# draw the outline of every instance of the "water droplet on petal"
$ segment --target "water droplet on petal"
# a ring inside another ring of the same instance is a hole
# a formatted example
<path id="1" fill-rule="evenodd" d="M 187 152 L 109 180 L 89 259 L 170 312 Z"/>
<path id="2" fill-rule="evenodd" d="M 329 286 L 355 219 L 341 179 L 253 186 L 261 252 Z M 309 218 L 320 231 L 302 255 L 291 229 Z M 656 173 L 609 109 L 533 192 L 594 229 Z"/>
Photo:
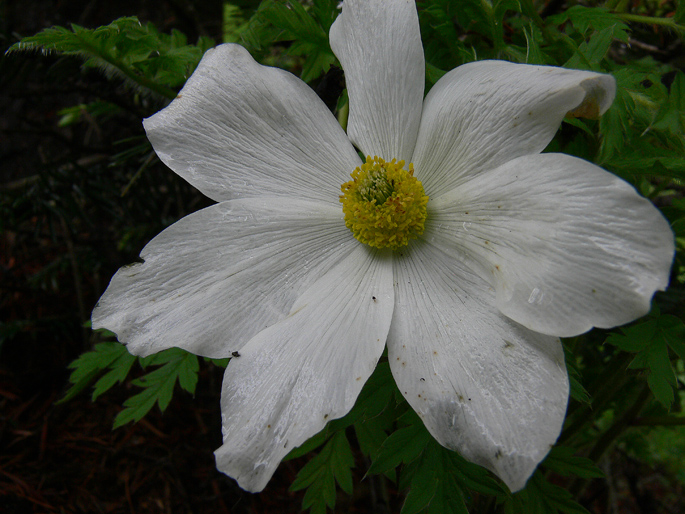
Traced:
<path id="1" fill-rule="evenodd" d="M 539 288 L 535 287 L 531 292 L 531 293 L 528 299 L 528 303 L 533 304 L 533 303 L 537 304 L 541 303 L 544 296 L 544 294 Z"/>

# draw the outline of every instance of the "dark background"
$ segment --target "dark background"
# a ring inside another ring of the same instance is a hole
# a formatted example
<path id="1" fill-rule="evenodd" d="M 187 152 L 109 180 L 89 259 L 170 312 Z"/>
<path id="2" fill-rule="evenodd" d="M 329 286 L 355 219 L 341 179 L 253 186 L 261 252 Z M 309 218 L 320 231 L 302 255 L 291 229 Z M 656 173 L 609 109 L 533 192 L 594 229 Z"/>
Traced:
<path id="1" fill-rule="evenodd" d="M 157 161 L 131 182 L 139 169 L 128 161 L 122 168 L 111 165 L 114 156 L 129 146 L 119 142 L 128 139 L 145 144 L 141 120 L 162 107 L 149 100 L 137 98 L 115 81 L 108 81 L 96 71 L 81 72 L 79 59 L 18 52 L 2 58 L 0 65 L 0 331 L 0 513 L 184 513 L 299 512 L 303 495 L 286 490 L 303 462 L 286 462 L 263 495 L 248 494 L 215 469 L 213 452 L 221 443 L 219 397 L 222 369 L 203 362 L 195 398 L 179 389 L 164 415 L 155 407 L 141 422 L 110 430 L 124 400 L 139 390 L 129 384 L 116 386 L 93 403 L 87 391 L 67 403 L 55 405 L 68 388 L 68 364 L 96 342 L 94 335 L 82 325 L 90 318 L 90 311 L 118 267 L 134 260 L 145 242 L 175 220 L 209 203 Z M 202 35 L 221 42 L 221 1 L 212 0 L 75 1 L 13 0 L 0 4 L 0 54 L 23 36 L 32 35 L 47 27 L 75 23 L 92 29 L 122 16 L 138 16 L 142 22 L 152 21 L 165 34 L 174 28 L 184 32 L 192 44 Z M 117 115 L 59 128 L 60 109 L 103 98 L 124 108 Z M 135 364 L 133 376 L 143 373 Z"/>

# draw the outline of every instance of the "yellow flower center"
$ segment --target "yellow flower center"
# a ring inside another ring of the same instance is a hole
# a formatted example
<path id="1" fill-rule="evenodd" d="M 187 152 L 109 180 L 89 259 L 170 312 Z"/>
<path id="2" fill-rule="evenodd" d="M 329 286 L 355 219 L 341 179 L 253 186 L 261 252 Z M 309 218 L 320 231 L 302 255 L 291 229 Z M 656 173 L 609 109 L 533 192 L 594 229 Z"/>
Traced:
<path id="1" fill-rule="evenodd" d="M 409 163 L 409 171 L 403 169 L 405 162 L 393 160 L 389 163 L 378 157 L 368 157 L 361 167 L 356 168 L 351 174 L 352 180 L 341 185 L 341 200 L 346 226 L 351 230 L 355 238 L 361 242 L 376 248 L 388 248 L 396 249 L 407 245 L 409 241 L 422 234 L 427 213 L 426 207 L 429 197 L 425 195 L 422 183 L 413 176 L 413 165 Z"/>

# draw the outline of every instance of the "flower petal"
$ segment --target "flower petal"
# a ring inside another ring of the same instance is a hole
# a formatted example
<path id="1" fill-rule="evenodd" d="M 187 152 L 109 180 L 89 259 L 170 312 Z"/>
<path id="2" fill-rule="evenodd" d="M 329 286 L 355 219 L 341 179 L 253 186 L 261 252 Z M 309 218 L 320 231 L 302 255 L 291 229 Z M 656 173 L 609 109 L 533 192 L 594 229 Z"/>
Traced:
<path id="1" fill-rule="evenodd" d="M 565 115 L 573 111 L 577 115 L 599 115 L 608 109 L 615 95 L 615 82 L 613 77 L 586 71 L 570 70 L 555 67 L 514 64 L 501 61 L 482 61 L 465 64 L 444 75 L 431 90 L 425 99 L 421 126 L 413 159 L 417 177 L 421 180 L 428 195 L 434 197 L 447 191 L 485 170 L 494 168 L 518 156 L 541 152 L 552 139 Z"/>
<path id="2" fill-rule="evenodd" d="M 558 339 L 533 332 L 503 316 L 493 305 L 494 295 L 485 281 L 465 270 L 454 259 L 424 241 L 412 247 L 395 261 L 395 308 L 388 340 L 389 362 L 398 387 L 433 436 L 445 447 L 458 451 L 466 458 L 493 471 L 514 491 L 520 490 L 559 435 L 566 410 L 569 388 L 562 347 Z"/>
<path id="3" fill-rule="evenodd" d="M 577 335 L 593 327 L 608 328 L 629 322 L 647 313 L 654 291 L 666 289 L 674 250 L 674 238 L 667 221 L 655 207 L 621 179 L 586 161 L 561 154 L 541 154 L 517 158 L 491 171 L 486 172 L 433 201 L 429 215 L 432 219 L 432 241 L 468 261 L 496 288 L 498 308 L 509 317 L 535 331 L 566 337 Z"/>
<path id="4" fill-rule="evenodd" d="M 317 203 L 276 198 L 234 200 L 212 206 L 187 216 L 158 235 L 143 249 L 141 256 L 145 262 L 124 267 L 117 272 L 93 312 L 93 327 L 111 329 L 133 354 L 145 356 L 170 347 L 179 347 L 200 355 L 216 358 L 228 357 L 265 327 L 285 317 L 298 296 L 352 250 L 357 243 L 344 225 L 340 209 Z"/>
<path id="5" fill-rule="evenodd" d="M 221 398 L 224 444 L 215 452 L 218 469 L 236 479 L 242 488 L 253 492 L 262 491 L 284 455 L 321 430 L 328 421 L 345 415 L 352 407 L 363 385 L 373 371 L 382 353 L 391 319 L 393 306 L 392 266 L 389 257 L 369 250 L 362 245 L 356 245 L 353 253 L 313 285 L 296 301 L 288 317 L 259 333 L 241 350 L 239 358 L 232 359 L 226 370 Z"/>
<path id="6" fill-rule="evenodd" d="M 331 27 L 330 34 L 331 47 L 343 66 L 349 96 L 350 106 L 347 130 L 351 140 L 365 155 L 378 156 L 388 161 L 394 158 L 409 163 L 416 140 L 420 120 L 425 80 L 425 63 L 416 8 L 414 0 L 344 0 L 341 14 Z"/>
<path id="7" fill-rule="evenodd" d="M 289 196 L 337 204 L 341 185 L 361 161 L 341 127 L 325 105 L 307 85 L 291 74 L 279 69 L 260 65 L 239 45 L 225 44 L 208 51 L 176 99 L 166 108 L 143 122 L 148 136 L 161 161 L 210 198 L 219 201 L 240 197 L 271 196 Z"/>

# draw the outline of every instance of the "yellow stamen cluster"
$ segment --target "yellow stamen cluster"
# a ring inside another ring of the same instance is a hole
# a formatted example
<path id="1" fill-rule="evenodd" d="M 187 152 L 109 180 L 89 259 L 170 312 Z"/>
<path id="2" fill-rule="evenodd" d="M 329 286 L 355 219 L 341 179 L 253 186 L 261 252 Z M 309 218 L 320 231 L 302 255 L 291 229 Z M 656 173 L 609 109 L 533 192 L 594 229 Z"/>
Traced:
<path id="1" fill-rule="evenodd" d="M 356 168 L 351 174 L 352 180 L 341 185 L 341 200 L 346 226 L 351 230 L 355 238 L 361 242 L 376 248 L 388 248 L 396 249 L 407 245 L 409 241 L 422 234 L 427 213 L 426 206 L 428 198 L 420 181 L 413 176 L 413 165 L 409 164 L 409 171 L 403 169 L 405 162 L 393 160 L 389 163 L 378 157 L 368 157 L 361 167 Z"/>

